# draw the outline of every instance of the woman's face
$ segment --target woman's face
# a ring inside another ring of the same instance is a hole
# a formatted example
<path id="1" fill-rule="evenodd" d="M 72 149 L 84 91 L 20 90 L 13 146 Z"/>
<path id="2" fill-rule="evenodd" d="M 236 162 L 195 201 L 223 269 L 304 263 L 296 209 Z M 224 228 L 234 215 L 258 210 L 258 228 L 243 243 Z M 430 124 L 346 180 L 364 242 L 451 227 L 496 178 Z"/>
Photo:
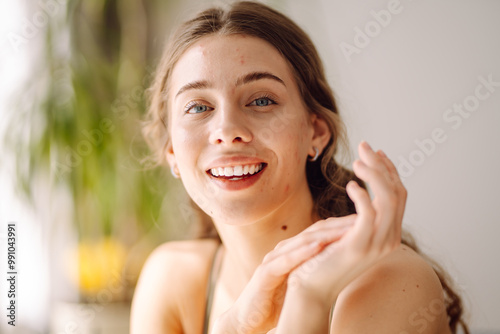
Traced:
<path id="1" fill-rule="evenodd" d="M 170 146 L 167 151 L 168 162 L 178 170 L 185 188 L 194 201 L 217 222 L 232 224 L 247 224 L 278 212 L 310 195 L 306 179 L 305 166 L 308 155 L 314 155 L 313 145 L 322 149 L 326 143 L 318 134 L 318 124 L 326 126 L 323 121 L 308 113 L 303 103 L 291 70 L 285 60 L 275 48 L 261 39 L 239 35 L 205 37 L 189 48 L 181 57 L 172 71 L 168 93 L 169 130 L 171 135 Z"/>

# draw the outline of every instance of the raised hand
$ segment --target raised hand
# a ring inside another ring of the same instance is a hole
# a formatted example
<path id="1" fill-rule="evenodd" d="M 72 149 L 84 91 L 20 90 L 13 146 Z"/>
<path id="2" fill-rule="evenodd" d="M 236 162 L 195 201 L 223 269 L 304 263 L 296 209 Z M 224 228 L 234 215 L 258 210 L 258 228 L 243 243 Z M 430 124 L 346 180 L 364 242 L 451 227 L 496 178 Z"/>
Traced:
<path id="1" fill-rule="evenodd" d="M 353 167 L 355 174 L 369 185 L 373 191 L 374 197 L 372 201 L 368 192 L 352 180 L 347 186 L 347 193 L 355 204 L 357 213 L 352 215 L 319 221 L 294 237 L 281 242 L 267 255 L 234 305 L 216 321 L 213 333 L 291 333 L 286 328 L 288 324 L 294 324 L 287 316 L 280 316 L 286 297 L 292 303 L 296 302 L 295 296 L 305 296 L 316 301 L 327 310 L 334 302 L 342 289 L 383 257 L 399 246 L 401 238 L 401 225 L 407 195 L 393 164 L 381 151 L 375 153 L 365 141 L 358 146 L 360 159 L 354 162 Z"/>
<path id="2" fill-rule="evenodd" d="M 325 305 L 332 305 L 342 289 L 382 258 L 398 247 L 401 241 L 401 228 L 407 193 L 399 177 L 395 167 L 382 151 L 375 153 L 365 141 L 359 145 L 359 159 L 353 163 L 353 168 L 356 175 L 370 186 L 374 196 L 372 201 L 367 191 L 359 186 L 356 182 L 352 181 L 347 185 L 347 193 L 356 206 L 355 224 L 338 240 L 325 247 L 322 252 L 305 262 L 291 273 L 288 281 L 289 285 L 288 290 L 292 293 L 295 288 L 303 296 L 308 296 L 316 299 Z"/>

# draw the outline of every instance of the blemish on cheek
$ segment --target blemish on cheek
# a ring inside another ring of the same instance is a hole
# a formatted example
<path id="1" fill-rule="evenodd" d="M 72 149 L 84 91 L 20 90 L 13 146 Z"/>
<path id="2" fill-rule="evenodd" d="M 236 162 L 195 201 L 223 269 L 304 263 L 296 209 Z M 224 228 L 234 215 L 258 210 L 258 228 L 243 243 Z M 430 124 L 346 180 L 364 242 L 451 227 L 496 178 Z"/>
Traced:
<path id="1" fill-rule="evenodd" d="M 245 63 L 244 56 L 241 56 L 240 59 L 240 64 L 244 65 L 243 64 Z"/>
<path id="2" fill-rule="evenodd" d="M 281 229 L 284 231 L 287 230 L 287 225 L 283 225 L 282 227 L 281 225 Z"/>
<path id="3" fill-rule="evenodd" d="M 285 188 L 285 189 L 286 194 L 289 190 L 289 185 L 287 184 Z"/>

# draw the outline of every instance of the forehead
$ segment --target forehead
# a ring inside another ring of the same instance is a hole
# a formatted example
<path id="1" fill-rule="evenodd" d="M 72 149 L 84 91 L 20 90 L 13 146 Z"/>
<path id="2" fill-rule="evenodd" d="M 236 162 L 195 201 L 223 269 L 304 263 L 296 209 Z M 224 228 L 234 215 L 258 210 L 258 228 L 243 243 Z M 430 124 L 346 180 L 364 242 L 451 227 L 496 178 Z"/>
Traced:
<path id="1" fill-rule="evenodd" d="M 286 83 L 294 84 L 294 79 L 289 64 L 275 47 L 260 38 L 242 35 L 234 35 L 224 36 L 215 35 L 204 37 L 187 49 L 173 68 L 170 85 L 173 92 L 186 83 L 197 80 L 207 80 L 213 82 L 214 86 L 220 86 L 234 84 L 238 78 L 247 73 L 255 71 L 269 72 L 281 78 Z"/>

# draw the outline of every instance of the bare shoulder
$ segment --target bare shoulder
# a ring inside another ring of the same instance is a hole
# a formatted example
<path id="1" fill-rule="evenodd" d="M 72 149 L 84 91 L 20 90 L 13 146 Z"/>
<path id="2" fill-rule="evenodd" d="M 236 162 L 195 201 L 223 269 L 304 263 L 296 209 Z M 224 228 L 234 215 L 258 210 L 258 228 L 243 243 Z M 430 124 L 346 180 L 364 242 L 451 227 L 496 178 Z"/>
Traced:
<path id="1" fill-rule="evenodd" d="M 345 333 L 353 333 L 376 332 L 382 329 L 386 332 L 403 333 L 409 332 L 449 334 L 446 311 L 444 305 L 444 295 L 440 281 L 433 269 L 422 257 L 406 245 L 401 245 L 398 249 L 387 256 L 343 290 L 336 303 L 332 327 L 336 333 L 341 327 Z"/>
<path id="2" fill-rule="evenodd" d="M 162 333 L 166 332 L 173 333 L 184 333 L 197 332 L 200 320 L 193 317 L 203 314 L 206 281 L 209 273 L 212 258 L 218 243 L 213 240 L 191 240 L 185 241 L 167 242 L 157 247 L 149 256 L 141 272 L 132 303 L 131 320 L 131 333 Z M 200 312 L 192 312 L 198 308 Z"/>
<path id="3" fill-rule="evenodd" d="M 207 265 L 210 261 L 213 255 L 213 251 L 217 248 L 218 244 L 215 240 L 205 239 L 200 240 L 192 240 L 168 242 L 159 246 L 152 252 L 145 264 L 149 266 L 159 265 L 154 267 L 160 270 L 168 270 L 168 267 L 174 266 L 177 270 L 174 272 L 169 272 L 169 277 L 175 277 L 176 272 L 181 275 L 186 271 L 193 273 L 193 271 L 201 270 L 203 266 Z"/>

